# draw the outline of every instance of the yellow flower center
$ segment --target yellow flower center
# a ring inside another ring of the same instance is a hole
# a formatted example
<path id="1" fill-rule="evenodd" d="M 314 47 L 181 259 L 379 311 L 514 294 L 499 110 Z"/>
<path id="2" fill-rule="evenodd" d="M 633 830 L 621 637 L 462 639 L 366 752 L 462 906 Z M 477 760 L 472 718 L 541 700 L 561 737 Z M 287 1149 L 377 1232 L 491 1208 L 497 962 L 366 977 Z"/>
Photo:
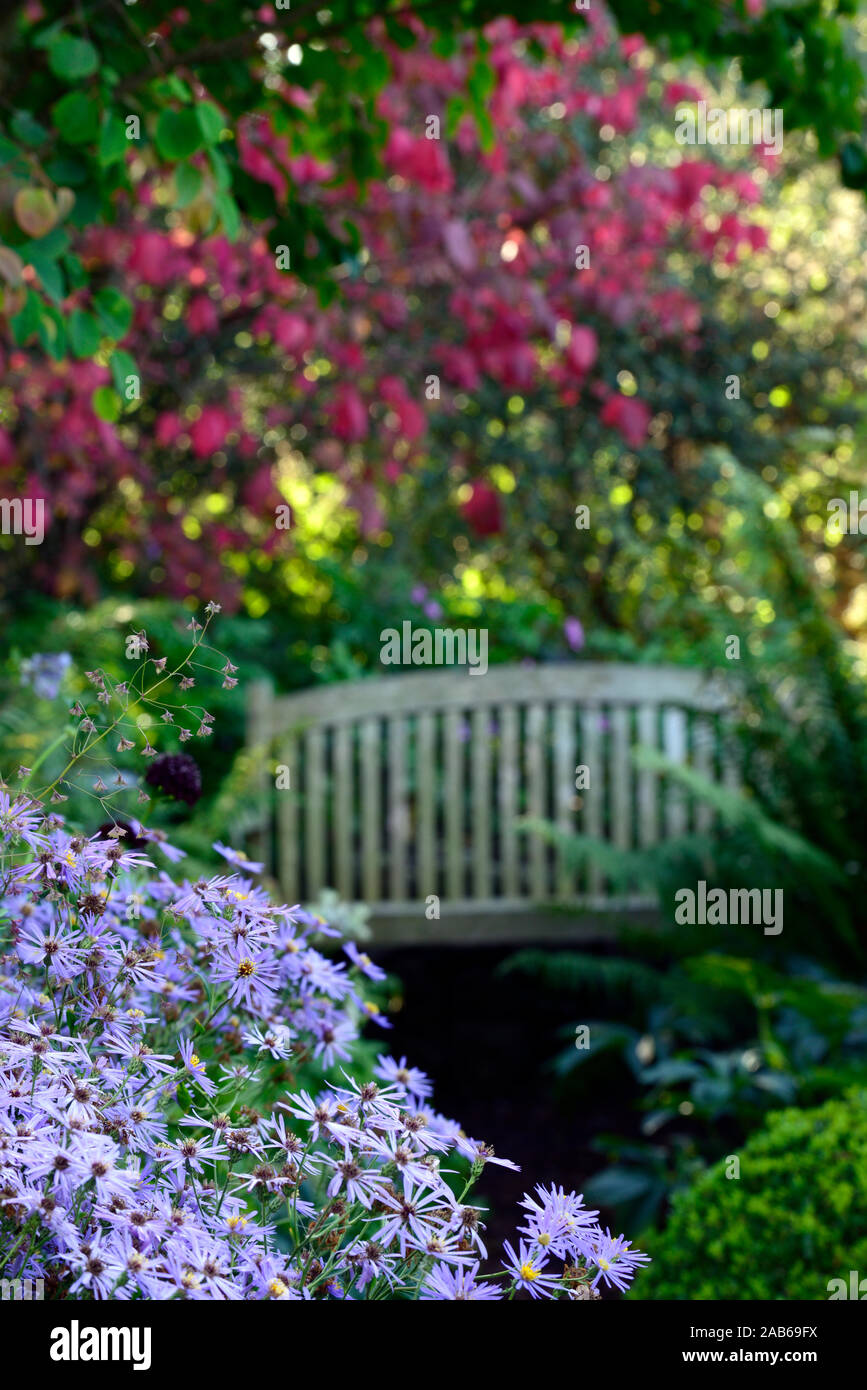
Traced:
<path id="1" fill-rule="evenodd" d="M 528 1282 L 533 1282 L 538 1278 L 541 1271 L 535 1269 L 531 1263 L 526 1263 L 521 1266 L 520 1274 L 522 1278 Z"/>

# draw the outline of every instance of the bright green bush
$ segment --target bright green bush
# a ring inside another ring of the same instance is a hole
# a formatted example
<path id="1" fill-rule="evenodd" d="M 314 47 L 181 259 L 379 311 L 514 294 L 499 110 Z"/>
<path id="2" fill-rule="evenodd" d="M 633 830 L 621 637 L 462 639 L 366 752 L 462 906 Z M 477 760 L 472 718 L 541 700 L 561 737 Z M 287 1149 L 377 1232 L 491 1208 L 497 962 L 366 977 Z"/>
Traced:
<path id="1" fill-rule="evenodd" d="M 644 1242 L 654 1260 L 633 1296 L 659 1300 L 828 1299 L 828 1281 L 842 1277 L 848 1285 L 850 1269 L 867 1276 L 867 1091 L 854 1091 L 815 1110 L 785 1110 L 771 1115 L 766 1125 L 740 1150 L 740 1178 L 727 1178 L 725 1159 L 709 1170 L 689 1189 L 674 1199 L 671 1219 L 658 1240 Z"/>

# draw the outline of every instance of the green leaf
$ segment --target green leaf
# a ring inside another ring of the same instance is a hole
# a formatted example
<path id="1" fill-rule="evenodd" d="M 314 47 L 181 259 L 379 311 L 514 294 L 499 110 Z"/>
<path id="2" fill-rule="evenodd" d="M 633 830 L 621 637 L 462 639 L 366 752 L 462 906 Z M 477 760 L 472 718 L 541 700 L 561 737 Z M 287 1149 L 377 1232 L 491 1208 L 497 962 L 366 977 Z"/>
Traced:
<path id="1" fill-rule="evenodd" d="M 844 186 L 851 189 L 867 188 L 867 152 L 861 144 L 851 139 L 840 149 L 841 180 Z"/>
<path id="2" fill-rule="evenodd" d="M 79 257 L 71 253 L 63 257 L 63 264 L 67 275 L 67 279 L 72 289 L 79 289 L 88 284 L 88 276 Z"/>
<path id="3" fill-rule="evenodd" d="M 55 75 L 71 84 L 94 74 L 99 66 L 99 56 L 97 50 L 88 40 L 75 37 L 61 32 L 54 40 L 49 49 L 49 65 Z"/>
<path id="4" fill-rule="evenodd" d="M 479 135 L 480 144 L 484 152 L 489 153 L 493 150 L 496 142 L 494 127 L 489 112 L 485 109 L 477 108 L 474 113 Z"/>
<path id="5" fill-rule="evenodd" d="M 458 48 L 457 38 L 454 32 L 446 31 L 437 35 L 431 46 L 432 52 L 438 57 L 445 59 L 453 57 Z"/>
<path id="6" fill-rule="evenodd" d="M 50 132 L 27 110 L 20 110 L 15 112 L 10 122 L 10 130 L 17 140 L 30 147 L 36 147 L 45 142 L 49 137 Z"/>
<path id="7" fill-rule="evenodd" d="M 227 162 L 223 155 L 216 149 L 209 149 L 208 155 L 217 187 L 222 192 L 228 191 L 232 185 L 231 173 Z"/>
<path id="8" fill-rule="evenodd" d="M 51 306 L 42 306 L 37 332 L 41 344 L 45 352 L 56 361 L 62 361 L 66 355 L 66 333 L 64 321 L 58 310 Z"/>
<path id="9" fill-rule="evenodd" d="M 481 59 L 476 61 L 469 73 L 467 81 L 468 89 L 475 105 L 484 105 L 492 93 L 495 83 L 495 75 L 490 64 Z"/>
<path id="10" fill-rule="evenodd" d="M 25 301 L 19 313 L 13 316 L 10 321 L 14 341 L 17 347 L 24 346 L 31 336 L 39 331 L 40 319 L 40 301 L 38 296 L 33 290 L 28 290 Z"/>
<path id="11" fill-rule="evenodd" d="M 103 119 L 98 148 L 98 157 L 100 165 L 104 167 L 123 160 L 129 148 L 129 142 L 127 141 L 125 124 L 121 118 L 112 112 L 106 112 Z"/>
<path id="12" fill-rule="evenodd" d="M 133 307 L 130 300 L 113 287 L 108 286 L 99 290 L 94 297 L 94 305 L 108 335 L 116 340 L 122 339 L 129 330 L 132 321 Z"/>
<path id="13" fill-rule="evenodd" d="M 54 200 L 49 191 L 43 188 L 26 187 L 17 189 L 13 201 L 13 207 L 15 219 L 18 225 L 30 238 L 40 239 L 48 233 L 58 220 L 58 213 Z"/>
<path id="14" fill-rule="evenodd" d="M 206 145 L 215 145 L 219 142 L 222 131 L 226 126 L 226 121 L 222 114 L 214 103 L 206 100 L 198 103 L 196 109 L 196 118 Z"/>
<path id="15" fill-rule="evenodd" d="M 34 38 L 33 45 L 36 49 L 43 50 L 48 50 L 56 41 L 58 37 L 63 31 L 63 20 L 58 20 L 43 30 Z"/>
<path id="16" fill-rule="evenodd" d="M 187 158 L 201 148 L 203 143 L 203 133 L 194 111 L 186 109 L 180 111 L 164 110 L 159 117 L 156 132 L 156 145 L 159 153 L 165 160 L 176 161 Z"/>
<path id="17" fill-rule="evenodd" d="M 197 197 L 201 189 L 203 176 L 199 169 L 186 163 L 182 163 L 175 169 L 175 180 L 177 196 L 176 203 L 179 208 L 185 208 Z"/>
<path id="18" fill-rule="evenodd" d="M 45 165 L 45 171 L 55 184 L 75 187 L 79 187 L 88 181 L 89 173 L 87 165 L 82 161 L 71 155 L 63 154 Z"/>
<path id="19" fill-rule="evenodd" d="M 124 394 L 126 383 L 126 378 L 131 375 L 138 375 L 137 365 L 133 357 L 128 352 L 117 350 L 111 355 L 110 366 L 115 386 L 122 399 L 125 399 Z"/>
<path id="20" fill-rule="evenodd" d="M 103 334 L 99 324 L 95 317 L 80 309 L 74 309 L 68 320 L 68 334 L 72 351 L 77 358 L 86 359 L 94 357 L 99 350 Z"/>
<path id="21" fill-rule="evenodd" d="M 94 391 L 91 398 L 92 407 L 98 418 L 109 423 L 114 423 L 120 418 L 122 407 L 121 398 L 113 388 L 106 386 L 101 386 Z"/>
<path id="22" fill-rule="evenodd" d="M 30 262 L 37 274 L 45 292 L 58 306 L 66 296 L 66 288 L 63 273 L 57 261 L 49 258 L 31 254 L 29 258 Z"/>
<path id="23" fill-rule="evenodd" d="M 453 95 L 448 99 L 446 107 L 446 135 L 450 140 L 454 136 L 467 108 L 464 100 L 461 96 Z"/>
<path id="24" fill-rule="evenodd" d="M 0 169 L 8 170 L 10 174 L 24 178 L 29 176 L 29 168 L 25 160 L 21 156 L 19 146 L 0 134 Z"/>
<path id="25" fill-rule="evenodd" d="M 62 228 L 56 227 L 46 235 L 38 239 L 32 239 L 25 242 L 17 248 L 19 252 L 26 261 L 35 256 L 45 259 L 57 259 L 66 252 L 69 246 L 69 238 Z"/>
<path id="26" fill-rule="evenodd" d="M 90 144 L 97 138 L 99 111 L 95 100 L 79 92 L 70 92 L 52 106 L 52 121 L 55 128 L 66 143 L 74 145 Z"/>
<path id="27" fill-rule="evenodd" d="M 240 233 L 241 225 L 240 212 L 234 199 L 229 192 L 218 192 L 214 198 L 214 206 L 229 240 L 236 241 Z"/>
<path id="28" fill-rule="evenodd" d="M 77 227 L 86 228 L 94 223 L 102 220 L 102 206 L 97 188 L 85 187 L 77 193 L 75 203 L 68 217 L 69 223 Z"/>
<path id="29" fill-rule="evenodd" d="M 152 85 L 153 92 L 160 103 L 171 100 L 177 100 L 184 104 L 189 103 L 192 98 L 192 93 L 187 83 L 175 74 L 156 79 Z"/>

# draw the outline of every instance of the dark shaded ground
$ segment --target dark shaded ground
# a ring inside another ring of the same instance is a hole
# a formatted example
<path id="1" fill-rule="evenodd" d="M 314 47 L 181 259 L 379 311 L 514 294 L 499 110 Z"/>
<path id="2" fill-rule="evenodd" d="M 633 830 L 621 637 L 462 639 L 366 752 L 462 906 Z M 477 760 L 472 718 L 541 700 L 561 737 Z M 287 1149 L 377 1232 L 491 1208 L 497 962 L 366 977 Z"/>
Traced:
<path id="1" fill-rule="evenodd" d="M 633 1088 L 627 1075 L 615 1075 L 613 1086 L 577 1101 L 558 1089 L 545 1064 L 566 1045 L 559 1030 L 578 1021 L 578 1005 L 565 991 L 554 992 L 519 974 L 497 975 L 496 966 L 516 948 L 416 948 L 377 949 L 376 961 L 402 981 L 403 1008 L 389 1016 L 395 1024 L 386 1044 L 391 1054 L 425 1070 L 434 1082 L 437 1109 L 461 1122 L 469 1135 L 493 1145 L 496 1153 L 521 1164 L 521 1174 L 489 1164 L 477 1192 L 492 1208 L 487 1234 L 495 1254 L 503 1238 L 513 1238 L 518 1220 L 517 1201 L 538 1182 L 555 1183 L 582 1191 L 584 1182 L 605 1163 L 591 1147 L 594 1137 L 604 1131 L 630 1136 L 637 1132 Z"/>

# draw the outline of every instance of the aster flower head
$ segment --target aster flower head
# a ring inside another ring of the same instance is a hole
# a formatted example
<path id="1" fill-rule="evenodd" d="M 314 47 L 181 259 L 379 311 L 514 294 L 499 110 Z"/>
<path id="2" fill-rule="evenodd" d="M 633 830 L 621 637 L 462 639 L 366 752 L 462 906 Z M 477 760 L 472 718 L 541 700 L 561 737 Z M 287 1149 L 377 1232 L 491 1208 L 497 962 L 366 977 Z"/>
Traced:
<path id="1" fill-rule="evenodd" d="M 505 1267 L 514 1280 L 515 1287 L 526 1290 L 534 1298 L 553 1297 L 560 1283 L 560 1276 L 552 1269 L 546 1268 L 549 1257 L 538 1247 L 521 1239 L 517 1255 L 509 1241 L 503 1243 L 506 1256 Z"/>
<path id="2" fill-rule="evenodd" d="M 447 1265 L 435 1265 L 425 1278 L 420 1295 L 421 1301 L 490 1301 L 503 1299 L 502 1290 L 494 1283 L 479 1282 L 479 1263 L 475 1263 L 452 1268 Z"/>

